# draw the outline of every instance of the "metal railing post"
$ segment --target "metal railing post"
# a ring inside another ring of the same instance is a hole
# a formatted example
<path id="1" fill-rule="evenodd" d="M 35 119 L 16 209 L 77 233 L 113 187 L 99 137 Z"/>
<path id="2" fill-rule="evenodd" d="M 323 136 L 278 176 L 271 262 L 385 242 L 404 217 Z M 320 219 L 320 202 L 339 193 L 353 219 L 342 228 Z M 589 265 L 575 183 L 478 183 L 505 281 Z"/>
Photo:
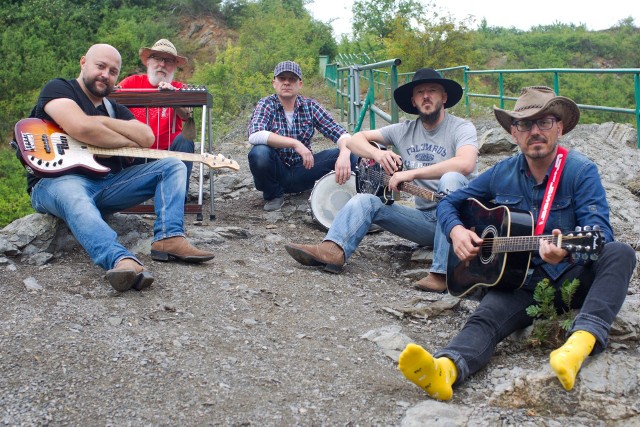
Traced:
<path id="1" fill-rule="evenodd" d="M 369 105 L 375 103 L 375 84 L 371 84 L 369 88 L 367 95 L 366 104 Z M 375 129 L 375 113 L 371 108 L 369 111 L 370 129 Z M 372 82 L 373 82 L 374 70 L 370 69 L 368 73 Z M 368 108 L 366 107 L 363 109 L 365 110 Z"/>
<path id="2" fill-rule="evenodd" d="M 391 115 L 392 123 L 398 123 L 399 119 L 399 110 L 394 98 L 393 99 L 393 94 L 395 90 L 398 86 L 398 72 L 397 67 L 400 63 L 394 63 L 391 67 L 390 80 L 391 78 L 390 93 Z"/>
<path id="3" fill-rule="evenodd" d="M 634 76 L 635 101 L 635 115 L 636 127 L 638 139 L 637 147 L 640 148 L 640 82 L 639 73 L 635 73 Z"/>

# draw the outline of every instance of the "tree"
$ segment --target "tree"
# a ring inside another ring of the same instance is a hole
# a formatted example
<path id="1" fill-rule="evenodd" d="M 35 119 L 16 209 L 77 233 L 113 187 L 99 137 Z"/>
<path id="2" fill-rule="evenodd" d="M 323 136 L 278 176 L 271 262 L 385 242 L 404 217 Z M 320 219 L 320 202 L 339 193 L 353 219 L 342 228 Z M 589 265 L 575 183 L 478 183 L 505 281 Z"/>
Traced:
<path id="1" fill-rule="evenodd" d="M 432 10 L 430 14 L 424 13 L 415 20 L 414 26 L 410 26 L 403 18 L 395 18 L 393 30 L 384 41 L 387 58 L 399 58 L 403 61 L 401 67 L 406 71 L 414 71 L 420 67 L 441 68 L 463 65 L 467 65 L 474 62 L 473 40 L 474 34 L 468 27 L 468 21 L 457 22 L 449 15 L 439 15 L 437 11 Z"/>
<path id="2" fill-rule="evenodd" d="M 353 27 L 355 34 L 359 37 L 368 34 L 372 34 L 382 39 L 386 38 L 395 28 L 398 22 L 405 24 L 409 23 L 411 19 L 416 19 L 420 17 L 424 11 L 423 6 L 419 0 L 355 0 L 352 7 L 353 19 Z"/>

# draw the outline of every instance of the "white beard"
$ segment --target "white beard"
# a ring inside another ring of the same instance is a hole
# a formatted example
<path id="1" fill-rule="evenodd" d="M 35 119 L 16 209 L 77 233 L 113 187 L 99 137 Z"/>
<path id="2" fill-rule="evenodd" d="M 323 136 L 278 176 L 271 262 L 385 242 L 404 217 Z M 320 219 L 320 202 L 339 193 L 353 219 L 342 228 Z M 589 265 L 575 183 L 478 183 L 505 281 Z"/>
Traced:
<path id="1" fill-rule="evenodd" d="M 163 75 L 154 70 L 148 69 L 147 74 L 148 79 L 151 84 L 156 87 L 162 82 L 172 83 L 175 72 L 166 74 L 168 75 Z M 165 68 L 165 72 L 167 72 L 166 70 Z"/>

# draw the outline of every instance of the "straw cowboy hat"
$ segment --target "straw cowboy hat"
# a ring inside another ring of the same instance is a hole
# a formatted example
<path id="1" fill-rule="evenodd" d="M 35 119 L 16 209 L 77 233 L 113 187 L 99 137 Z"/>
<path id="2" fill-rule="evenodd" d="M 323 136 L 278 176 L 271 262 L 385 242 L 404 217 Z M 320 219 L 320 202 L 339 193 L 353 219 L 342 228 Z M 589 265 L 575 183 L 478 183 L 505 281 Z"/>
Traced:
<path id="1" fill-rule="evenodd" d="M 545 86 L 533 86 L 523 88 L 519 97 L 516 102 L 514 110 L 510 111 L 501 109 L 494 106 L 494 113 L 497 120 L 502 127 L 510 134 L 513 120 L 530 119 L 536 117 L 541 117 L 547 114 L 554 114 L 563 124 L 563 134 L 567 134 L 577 125 L 580 115 L 579 109 L 575 102 L 568 98 L 560 96 L 556 96 L 555 92 L 550 88 Z"/>
<path id="2" fill-rule="evenodd" d="M 187 63 L 188 59 L 185 57 L 178 55 L 177 51 L 175 47 L 169 40 L 165 39 L 159 39 L 151 48 L 144 47 L 139 50 L 139 55 L 142 62 L 147 67 L 147 62 L 150 55 L 151 55 L 155 52 L 169 54 L 175 57 L 177 66 L 181 66 Z"/>
<path id="3" fill-rule="evenodd" d="M 398 106 L 407 113 L 416 115 L 420 114 L 418 110 L 412 103 L 411 99 L 413 95 L 413 90 L 415 86 L 425 83 L 436 83 L 442 85 L 447 95 L 447 101 L 444 105 L 444 108 L 450 108 L 457 104 L 460 100 L 463 94 L 463 90 L 460 84 L 453 80 L 443 78 L 438 72 L 433 69 L 427 68 L 423 68 L 416 71 L 411 82 L 397 88 L 394 92 L 394 98 Z"/>

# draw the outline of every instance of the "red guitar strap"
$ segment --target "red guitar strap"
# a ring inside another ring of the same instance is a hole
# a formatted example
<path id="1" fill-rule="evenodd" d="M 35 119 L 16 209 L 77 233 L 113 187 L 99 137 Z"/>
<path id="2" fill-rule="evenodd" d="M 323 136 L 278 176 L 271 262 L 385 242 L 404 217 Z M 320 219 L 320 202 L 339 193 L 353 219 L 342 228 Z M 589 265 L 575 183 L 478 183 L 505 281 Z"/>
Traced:
<path id="1" fill-rule="evenodd" d="M 542 234 L 548 218 L 552 202 L 554 198 L 564 165 L 568 154 L 568 150 L 558 145 L 556 160 L 548 181 L 545 193 L 536 225 L 535 230 L 535 235 L 540 235 Z"/>

